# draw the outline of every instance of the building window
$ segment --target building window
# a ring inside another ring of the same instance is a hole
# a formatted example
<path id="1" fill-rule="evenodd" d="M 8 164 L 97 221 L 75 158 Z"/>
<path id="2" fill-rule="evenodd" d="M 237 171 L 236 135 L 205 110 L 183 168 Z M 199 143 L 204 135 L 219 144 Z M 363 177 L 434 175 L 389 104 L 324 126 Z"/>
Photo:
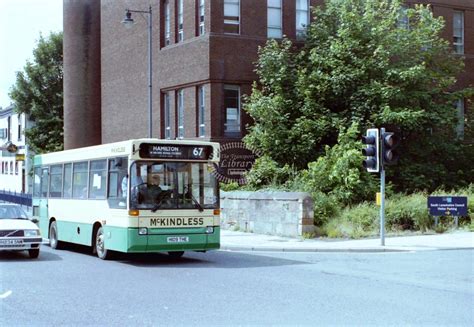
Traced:
<path id="1" fill-rule="evenodd" d="M 11 116 L 8 116 L 7 119 L 7 140 L 10 141 L 11 141 Z"/>
<path id="2" fill-rule="evenodd" d="M 228 136 L 239 135 L 240 133 L 240 87 L 233 85 L 224 85 L 224 97 L 225 115 L 224 134 Z"/>
<path id="3" fill-rule="evenodd" d="M 178 20 L 177 18 L 178 26 L 178 38 L 177 42 L 181 42 L 184 40 L 183 21 L 183 0 L 178 0 L 178 9 L 177 7 L 178 15 Z"/>
<path id="4" fill-rule="evenodd" d="M 15 161 L 15 175 L 18 175 L 19 167 L 18 162 Z"/>
<path id="5" fill-rule="evenodd" d="M 198 136 L 200 137 L 204 137 L 205 135 L 205 91 L 204 86 L 200 86 L 199 88 L 198 86 L 198 128 L 199 128 L 198 132 Z"/>
<path id="6" fill-rule="evenodd" d="M 282 38 L 282 19 L 281 0 L 267 0 L 267 6 L 268 4 L 267 13 L 267 34 L 269 38 Z"/>
<path id="7" fill-rule="evenodd" d="M 199 10 L 198 23 L 199 21 L 198 35 L 203 35 L 205 32 L 205 26 L 204 22 L 205 12 L 205 0 L 199 0 Z"/>
<path id="8" fill-rule="evenodd" d="M 165 130 L 165 139 L 171 139 L 171 119 L 170 102 L 170 98 L 169 93 L 165 93 L 164 96 L 164 110 Z"/>
<path id="9" fill-rule="evenodd" d="M 224 32 L 227 33 L 240 34 L 240 0 L 224 0 Z"/>
<path id="10" fill-rule="evenodd" d="M 456 102 L 456 107 L 457 113 L 458 123 L 456 127 L 456 130 L 458 138 L 463 139 L 464 137 L 464 130 L 465 116 L 464 99 L 458 99 Z"/>
<path id="11" fill-rule="evenodd" d="M 17 116 L 18 124 L 18 131 L 17 140 L 20 141 L 21 141 L 22 137 L 21 138 L 22 132 L 22 126 L 21 115 L 19 115 Z"/>
<path id="12" fill-rule="evenodd" d="M 164 28 L 165 32 L 165 45 L 169 45 L 170 43 L 170 9 L 169 0 L 166 0 L 164 4 L 164 13 L 165 17 L 164 20 L 165 24 Z"/>
<path id="13" fill-rule="evenodd" d="M 179 90 L 178 93 L 177 99 L 177 103 L 178 115 L 177 113 L 178 119 L 178 138 L 184 138 L 184 90 Z"/>
<path id="14" fill-rule="evenodd" d="M 454 49 L 455 53 L 460 54 L 464 54 L 464 12 L 460 11 L 454 11 L 453 16 L 453 41 Z"/>
<path id="15" fill-rule="evenodd" d="M 298 40 L 305 39 L 306 37 L 307 27 L 309 23 L 309 0 L 297 0 L 296 3 L 296 37 Z"/>

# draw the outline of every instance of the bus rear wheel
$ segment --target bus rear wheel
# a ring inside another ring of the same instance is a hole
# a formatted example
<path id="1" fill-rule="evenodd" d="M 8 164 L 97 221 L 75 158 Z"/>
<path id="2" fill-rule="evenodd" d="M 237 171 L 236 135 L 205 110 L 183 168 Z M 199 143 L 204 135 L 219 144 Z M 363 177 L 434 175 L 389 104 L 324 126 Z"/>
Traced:
<path id="1" fill-rule="evenodd" d="M 103 227 L 99 227 L 96 234 L 95 241 L 95 251 L 98 257 L 103 260 L 107 260 L 111 258 L 111 251 L 106 249 L 105 246 L 105 237 L 103 229 Z"/>
<path id="2" fill-rule="evenodd" d="M 62 245 L 62 242 L 58 240 L 58 232 L 57 225 L 56 221 L 52 221 L 54 222 L 51 222 L 49 230 L 49 243 L 51 248 L 54 249 L 61 249 Z"/>
<path id="3" fill-rule="evenodd" d="M 171 252 L 168 252 L 168 255 L 172 258 L 179 258 L 183 256 L 184 252 L 185 251 L 175 251 Z"/>

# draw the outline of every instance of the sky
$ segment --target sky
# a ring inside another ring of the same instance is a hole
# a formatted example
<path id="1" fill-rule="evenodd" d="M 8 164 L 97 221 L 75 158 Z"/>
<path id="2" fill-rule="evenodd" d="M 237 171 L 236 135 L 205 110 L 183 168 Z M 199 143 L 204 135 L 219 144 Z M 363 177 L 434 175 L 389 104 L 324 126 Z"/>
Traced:
<path id="1" fill-rule="evenodd" d="M 37 44 L 41 32 L 44 37 L 48 37 L 51 31 L 57 32 L 63 30 L 63 0 L 0 0 L 0 12 L 2 16 L 0 24 L 0 107 L 6 108 L 11 101 L 8 95 L 9 90 L 16 80 L 16 72 L 23 70 L 27 60 L 33 61 L 32 53 Z"/>

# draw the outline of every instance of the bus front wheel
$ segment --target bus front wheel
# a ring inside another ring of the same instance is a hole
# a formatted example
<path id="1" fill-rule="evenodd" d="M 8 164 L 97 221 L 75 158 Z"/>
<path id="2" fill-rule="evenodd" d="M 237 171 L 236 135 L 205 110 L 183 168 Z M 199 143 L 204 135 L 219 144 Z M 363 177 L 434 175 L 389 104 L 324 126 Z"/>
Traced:
<path id="1" fill-rule="evenodd" d="M 100 259 L 105 260 L 110 259 L 111 255 L 111 251 L 106 249 L 105 246 L 105 237 L 103 229 L 103 227 L 99 227 L 97 230 L 95 241 L 95 248 L 97 255 Z"/>
<path id="2" fill-rule="evenodd" d="M 57 225 L 56 221 L 52 221 L 50 225 L 49 232 L 49 243 L 51 248 L 54 249 L 61 249 L 62 244 L 61 241 L 58 240 L 58 232 Z"/>

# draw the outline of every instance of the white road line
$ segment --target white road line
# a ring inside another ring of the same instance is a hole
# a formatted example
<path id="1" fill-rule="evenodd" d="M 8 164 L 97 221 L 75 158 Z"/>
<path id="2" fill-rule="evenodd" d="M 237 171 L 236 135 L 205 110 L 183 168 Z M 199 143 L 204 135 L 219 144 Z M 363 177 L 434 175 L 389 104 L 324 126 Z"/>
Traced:
<path id="1" fill-rule="evenodd" d="M 10 290 L 4 293 L 5 294 L 0 294 L 0 299 L 4 299 L 11 295 L 12 293 L 12 291 Z"/>

